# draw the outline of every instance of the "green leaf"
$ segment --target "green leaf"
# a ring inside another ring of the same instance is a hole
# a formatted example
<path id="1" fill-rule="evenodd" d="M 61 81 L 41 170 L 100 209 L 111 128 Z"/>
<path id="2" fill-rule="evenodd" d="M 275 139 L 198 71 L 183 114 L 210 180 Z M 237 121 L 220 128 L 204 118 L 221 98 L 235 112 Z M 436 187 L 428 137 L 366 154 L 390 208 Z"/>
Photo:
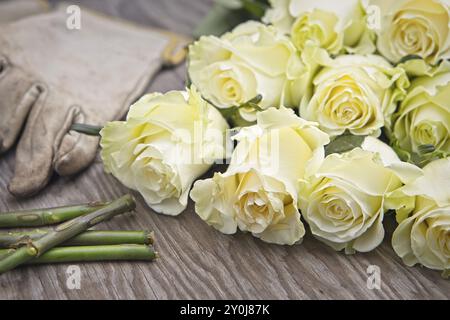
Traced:
<path id="1" fill-rule="evenodd" d="M 219 36 L 232 29 L 243 22 L 254 19 L 259 20 L 264 15 L 266 10 L 268 7 L 268 2 L 265 0 L 216 0 L 215 4 L 203 21 L 197 26 L 193 33 L 194 37 L 198 38 L 203 35 L 212 35 Z"/>
<path id="2" fill-rule="evenodd" d="M 437 149 L 436 147 L 430 144 L 420 145 L 418 148 L 418 153 L 406 150 L 399 147 L 398 142 L 394 141 L 390 143 L 394 150 L 400 158 L 402 160 L 416 165 L 422 168 L 432 161 L 443 158 L 449 157 L 450 153 Z"/>
<path id="3" fill-rule="evenodd" d="M 261 19 L 264 15 L 266 11 L 268 8 L 268 3 L 267 5 L 264 1 L 246 0 L 241 0 L 243 7 L 245 10 L 256 18 Z"/>
<path id="4" fill-rule="evenodd" d="M 358 136 L 346 134 L 338 137 L 325 147 L 325 154 L 328 155 L 335 153 L 344 153 L 353 150 L 354 148 L 361 147 L 361 146 L 364 141 L 366 137 L 367 136 Z"/>
<path id="5" fill-rule="evenodd" d="M 396 64 L 396 66 L 411 60 L 419 60 L 417 59 L 423 60 L 423 58 L 421 56 L 413 54 L 409 55 L 407 55 L 401 58 Z"/>
<path id="6" fill-rule="evenodd" d="M 436 150 L 435 146 L 430 144 L 426 144 L 424 145 L 420 145 L 418 148 L 420 154 L 427 154 L 435 152 Z"/>
<path id="7" fill-rule="evenodd" d="M 250 19 L 248 13 L 242 10 L 235 10 L 227 8 L 217 3 L 208 14 L 205 18 L 195 29 L 193 33 L 194 37 L 198 38 L 204 35 L 211 35 L 220 36 L 226 32 L 232 29 L 236 26 L 245 21 Z"/>
<path id="8" fill-rule="evenodd" d="M 247 104 L 258 104 L 262 101 L 263 97 L 261 94 L 259 94 L 247 102 Z"/>
<path id="9" fill-rule="evenodd" d="M 258 95 L 253 98 L 239 106 L 233 106 L 225 109 L 221 108 L 217 108 L 221 113 L 224 118 L 228 120 L 233 127 L 244 127 L 249 126 L 254 124 L 243 119 L 240 114 L 239 109 L 244 108 L 252 108 L 259 112 L 264 110 L 257 104 L 263 99 L 262 95 Z"/>
<path id="10" fill-rule="evenodd" d="M 215 0 L 216 4 L 218 4 L 226 8 L 232 9 L 234 10 L 241 9 L 243 6 L 243 4 L 241 0 Z"/>

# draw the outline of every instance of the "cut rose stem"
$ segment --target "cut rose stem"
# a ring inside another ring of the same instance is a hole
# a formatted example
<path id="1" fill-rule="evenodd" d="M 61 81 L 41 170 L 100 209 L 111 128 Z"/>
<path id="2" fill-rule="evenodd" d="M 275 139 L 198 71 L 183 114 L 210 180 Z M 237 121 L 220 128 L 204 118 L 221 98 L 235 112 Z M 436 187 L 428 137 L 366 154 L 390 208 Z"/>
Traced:
<path id="1" fill-rule="evenodd" d="M 154 243 L 154 233 L 149 231 L 99 231 L 89 230 L 59 245 L 61 246 L 97 246 L 108 245 L 131 244 L 135 244 L 150 245 Z M 0 232 L 0 248 L 13 249 L 27 244 L 31 241 L 36 241 L 51 232 L 47 230 L 38 230 L 40 229 L 29 232 Z"/>
<path id="2" fill-rule="evenodd" d="M 84 262 L 117 261 L 152 261 L 159 257 L 159 256 L 152 246 L 131 244 L 127 244 L 123 245 L 90 246 L 59 247 L 51 249 L 35 259 L 29 260 L 23 264 L 52 264 L 61 263 Z M 13 249 L 4 249 L 0 251 L 0 260 L 3 257 L 8 256 Z"/>
<path id="3" fill-rule="evenodd" d="M 73 123 L 70 130 L 83 134 L 93 136 L 100 136 L 100 131 L 104 128 L 102 127 L 93 125 L 85 124 Z"/>
<path id="4" fill-rule="evenodd" d="M 47 251 L 84 232 L 95 225 L 111 218 L 117 215 L 134 210 L 136 205 L 135 201 L 131 195 L 126 195 L 112 202 L 108 205 L 98 210 L 66 222 L 58 226 L 47 234 L 35 241 L 31 241 L 26 245 L 21 247 L 16 250 L 11 250 L 4 258 L 0 260 L 0 274 L 7 272 L 33 259 L 41 256 Z"/>
<path id="5" fill-rule="evenodd" d="M 23 211 L 3 213 L 0 214 L 0 228 L 36 227 L 52 225 L 64 222 L 98 210 L 107 206 L 110 203 L 90 203 L 92 204 L 87 204 L 71 206 L 58 207 L 52 208 Z"/>

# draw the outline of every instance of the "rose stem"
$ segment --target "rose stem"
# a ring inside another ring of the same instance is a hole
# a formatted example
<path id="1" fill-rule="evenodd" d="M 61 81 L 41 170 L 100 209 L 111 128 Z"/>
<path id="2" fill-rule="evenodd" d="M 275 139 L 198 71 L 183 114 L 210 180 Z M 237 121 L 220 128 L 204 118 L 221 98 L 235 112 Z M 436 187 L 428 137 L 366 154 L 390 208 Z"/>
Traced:
<path id="1" fill-rule="evenodd" d="M 152 261 L 159 257 L 159 256 L 152 246 L 132 244 L 123 244 L 121 245 L 91 246 L 60 247 L 51 249 L 35 259 L 29 260 L 24 264 L 50 264 L 76 262 L 121 261 Z M 15 249 L 2 249 L 0 252 L 0 258 L 7 256 Z"/>
<path id="2" fill-rule="evenodd" d="M 154 243 L 154 233 L 147 231 L 97 231 L 89 230 L 61 244 L 60 246 L 94 246 L 107 245 L 130 244 L 142 244 L 149 245 Z M 36 230 L 29 232 L 0 232 L 0 248 L 17 248 L 28 243 L 28 242 L 37 240 L 48 234 L 50 231 L 42 230 Z"/>
<path id="3" fill-rule="evenodd" d="M 75 123 L 74 125 L 73 123 L 70 129 L 70 130 L 75 131 L 82 134 L 94 136 L 100 136 L 100 132 L 103 128 L 99 126 L 84 124 Z"/>
<path id="4" fill-rule="evenodd" d="M 66 222 L 58 226 L 40 239 L 34 241 L 30 241 L 27 245 L 12 251 L 0 261 L 0 274 L 4 273 L 35 258 L 40 256 L 52 248 L 76 236 L 97 224 L 109 219 L 117 215 L 133 210 L 136 204 L 132 196 L 126 195 L 112 202 L 105 207 L 93 212 Z"/>
<path id="5" fill-rule="evenodd" d="M 108 205 L 110 203 L 92 203 L 88 204 L 42 209 L 26 211 L 12 212 L 0 214 L 0 228 L 36 227 L 56 224 L 70 220 L 75 218 L 98 210 Z"/>

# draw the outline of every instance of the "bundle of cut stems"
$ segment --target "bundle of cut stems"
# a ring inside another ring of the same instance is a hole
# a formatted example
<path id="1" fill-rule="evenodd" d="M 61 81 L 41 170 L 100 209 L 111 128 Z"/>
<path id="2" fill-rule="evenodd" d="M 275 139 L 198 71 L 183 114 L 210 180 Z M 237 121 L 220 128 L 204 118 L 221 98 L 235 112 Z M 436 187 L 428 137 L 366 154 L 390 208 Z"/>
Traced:
<path id="1" fill-rule="evenodd" d="M 67 221 L 52 230 L 36 230 L 29 232 L 6 232 L 0 233 L 0 274 L 4 273 L 24 264 L 60 263 L 67 262 L 134 260 L 151 261 L 158 257 L 152 246 L 154 239 L 153 233 L 146 231 L 99 231 L 87 230 L 94 226 L 117 215 L 134 210 L 135 202 L 132 196 L 126 195 L 112 202 L 74 206 L 0 214 L 0 227 L 17 227 L 50 225 L 62 221 Z"/>

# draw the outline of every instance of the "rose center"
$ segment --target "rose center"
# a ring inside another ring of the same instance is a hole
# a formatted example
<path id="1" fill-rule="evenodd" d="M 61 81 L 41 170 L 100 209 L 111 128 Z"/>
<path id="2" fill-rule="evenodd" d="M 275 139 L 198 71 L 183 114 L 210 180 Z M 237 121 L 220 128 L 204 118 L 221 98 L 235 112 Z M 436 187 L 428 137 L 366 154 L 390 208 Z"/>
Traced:
<path id="1" fill-rule="evenodd" d="M 438 144 L 439 140 L 437 127 L 428 122 L 420 122 L 414 129 L 414 135 L 415 139 L 419 145 L 431 145 L 435 146 Z"/>
<path id="2" fill-rule="evenodd" d="M 323 33 L 318 25 L 309 23 L 311 22 L 307 14 L 306 14 L 301 17 L 299 17 L 297 21 L 294 25 L 292 35 L 293 41 L 295 45 L 299 50 L 303 50 L 306 44 L 309 43 L 320 46 L 322 43 L 323 39 L 320 39 L 323 37 Z"/>
<path id="3" fill-rule="evenodd" d="M 248 231 L 256 233 L 261 233 L 271 224 L 279 219 L 283 216 L 284 209 L 286 197 L 282 194 L 275 193 L 277 194 L 268 193 L 264 190 L 259 190 L 257 191 L 247 192 L 240 197 L 234 206 L 238 220 L 238 224 Z"/>
<path id="4" fill-rule="evenodd" d="M 351 210 L 349 208 L 343 201 L 339 200 L 335 200 L 327 206 L 326 212 L 327 216 L 333 219 L 340 220 L 344 219 L 348 216 L 348 212 Z"/>
<path id="5" fill-rule="evenodd" d="M 362 91 L 355 82 L 354 80 L 347 77 L 340 79 L 343 82 L 332 88 L 329 92 L 324 111 L 331 121 L 340 126 L 343 126 L 349 128 L 357 128 L 364 124 L 364 119 L 368 119 L 371 117 L 365 117 L 370 110 L 370 107 L 365 103 Z"/>
<path id="6" fill-rule="evenodd" d="M 237 81 L 231 78 L 230 78 L 223 80 L 222 89 L 222 94 L 225 99 L 229 101 L 240 101 L 242 96 L 242 89 Z"/>
<path id="7" fill-rule="evenodd" d="M 361 116 L 361 112 L 359 108 L 357 107 L 357 103 L 354 102 L 356 101 L 349 101 L 349 102 L 338 107 L 336 113 L 336 119 L 342 124 L 349 124 L 351 123 Z"/>
<path id="8" fill-rule="evenodd" d="M 394 39 L 399 40 L 394 43 L 397 45 L 397 49 L 400 55 L 404 56 L 412 54 L 416 54 L 425 58 L 433 55 L 436 53 L 438 40 L 437 36 L 429 24 L 427 20 L 419 16 L 415 16 L 411 17 L 411 15 L 407 13 L 399 13 L 393 23 L 397 26 L 392 29 L 393 31 Z"/>
<path id="9" fill-rule="evenodd" d="M 273 217 L 274 213 L 273 209 L 268 201 L 267 197 L 264 192 L 249 192 L 243 195 L 235 206 L 237 215 L 240 221 L 242 221 L 245 226 L 249 227 L 249 231 L 256 232 L 258 233 L 263 231 L 270 223 Z"/>
<path id="10" fill-rule="evenodd" d="M 174 173 L 171 168 L 162 162 L 162 160 L 150 157 L 147 157 L 141 161 L 144 161 L 138 167 L 142 168 L 142 171 L 136 173 L 136 180 L 142 180 L 141 187 L 144 190 L 140 190 L 144 193 L 150 192 L 155 195 L 166 198 L 168 197 L 175 196 L 179 194 L 179 190 L 174 184 Z"/>
<path id="11" fill-rule="evenodd" d="M 321 210 L 325 216 L 332 220 L 338 221 L 342 221 L 352 216 L 351 209 L 345 201 L 339 197 L 335 195 L 331 194 L 326 194 L 321 201 Z"/>

